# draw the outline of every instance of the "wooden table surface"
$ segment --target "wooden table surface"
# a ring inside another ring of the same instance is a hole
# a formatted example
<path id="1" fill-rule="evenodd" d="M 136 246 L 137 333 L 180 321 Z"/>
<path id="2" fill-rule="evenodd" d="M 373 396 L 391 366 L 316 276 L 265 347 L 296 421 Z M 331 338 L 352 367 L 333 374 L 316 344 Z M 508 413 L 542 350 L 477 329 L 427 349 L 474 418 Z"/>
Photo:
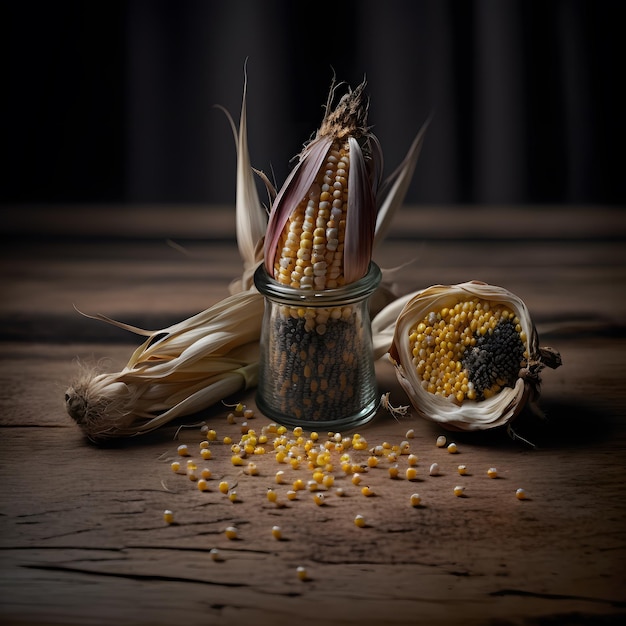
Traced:
<path id="1" fill-rule="evenodd" d="M 240 273 L 232 211 L 202 207 L 8 207 L 3 218 L 0 392 L 0 624 L 276 624 L 499 624 L 617 624 L 626 614 L 626 396 L 624 377 L 626 362 L 626 215 L 621 208 L 583 207 L 409 207 L 402 211 L 375 258 L 384 269 L 412 262 L 396 274 L 399 293 L 435 284 L 478 279 L 506 287 L 524 299 L 540 332 L 541 343 L 560 350 L 563 367 L 544 371 L 542 403 L 547 422 L 523 417 L 515 427 L 538 446 L 533 449 L 499 431 L 470 434 L 445 433 L 440 427 L 410 415 L 397 420 L 384 410 L 360 431 L 372 447 L 385 441 L 398 445 L 412 428 L 411 450 L 419 456 L 418 481 L 391 480 L 384 466 L 363 474 L 377 495 L 366 499 L 338 469 L 335 483 L 345 487 L 346 498 L 329 492 L 322 507 L 305 491 L 292 503 L 285 498 L 288 485 L 275 485 L 275 471 L 284 469 L 288 479 L 310 478 L 310 470 L 279 466 L 273 453 L 258 457 L 259 476 L 248 476 L 232 465 L 229 446 L 215 442 L 209 462 L 199 459 L 200 426 L 178 427 L 205 421 L 221 436 L 240 437 L 240 425 L 226 422 L 227 407 L 219 406 L 171 424 L 147 436 L 100 448 L 88 443 L 64 411 L 63 392 L 77 372 L 76 360 L 106 360 L 107 369 L 121 369 L 141 338 L 78 315 L 72 307 L 156 329 L 200 311 L 228 295 L 228 283 Z M 180 443 L 187 443 L 194 459 L 213 470 L 209 491 L 202 494 L 186 476 L 174 474 L 170 467 Z M 376 364 L 379 386 L 395 404 L 408 404 L 385 357 Z M 221 476 L 236 484 L 240 502 L 232 503 L 216 489 Z M 456 456 L 434 445 L 440 433 L 459 444 Z M 253 390 L 232 399 L 255 409 Z M 239 540 L 227 540 L 224 527 L 238 526 Z M 408 496 L 419 491 L 424 506 L 411 508 Z M 269 503 L 265 492 L 274 486 L 282 504 Z M 253 426 L 259 431 L 269 421 L 257 411 Z M 441 476 L 427 475 L 432 461 L 441 464 Z M 164 524 L 163 510 L 172 509 L 176 524 Z M 465 485 L 467 498 L 452 495 L 456 484 Z M 308 581 L 297 579 L 296 567 L 307 567 Z M 355 514 L 365 515 L 366 528 L 353 525 Z M 281 542 L 270 535 L 274 524 L 282 527 Z M 516 500 L 517 487 L 527 490 L 528 500 Z M 470 469 L 464 478 L 455 471 L 460 462 Z M 487 478 L 486 469 L 498 468 L 499 479 Z M 221 550 L 222 561 L 211 560 L 212 547 Z"/>

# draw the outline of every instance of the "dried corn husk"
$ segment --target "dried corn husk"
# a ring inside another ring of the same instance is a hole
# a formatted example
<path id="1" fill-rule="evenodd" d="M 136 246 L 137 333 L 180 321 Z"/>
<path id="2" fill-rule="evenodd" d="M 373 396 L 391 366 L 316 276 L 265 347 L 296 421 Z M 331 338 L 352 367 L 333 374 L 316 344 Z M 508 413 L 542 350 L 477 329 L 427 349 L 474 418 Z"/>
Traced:
<path id="1" fill-rule="evenodd" d="M 540 390 L 540 373 L 544 366 L 557 367 L 561 362 L 557 352 L 550 348 L 539 348 L 536 329 L 526 306 L 520 298 L 504 288 L 477 281 L 472 281 L 456 285 L 436 285 L 406 296 L 381 312 L 379 319 L 373 319 L 375 339 L 380 352 L 387 346 L 399 381 L 419 415 L 452 430 L 483 430 L 507 424 L 517 416 L 527 403 L 537 403 Z M 513 311 L 519 319 L 526 338 L 527 362 L 520 370 L 514 386 L 503 388 L 498 394 L 480 401 L 465 400 L 461 405 L 447 398 L 429 392 L 422 387 L 421 381 L 415 370 L 408 338 L 411 327 L 431 311 L 436 311 L 454 304 L 459 297 L 463 299 L 474 297 L 505 305 Z M 393 335 L 389 345 L 390 330 L 393 326 Z M 398 313 L 395 323 L 391 320 Z"/>
<path id="2" fill-rule="evenodd" d="M 88 316 L 120 327 L 148 338 L 131 356 L 127 365 L 119 372 L 103 373 L 85 367 L 65 392 L 66 411 L 79 425 L 89 439 L 96 441 L 147 433 L 177 418 L 193 414 L 257 384 L 260 331 L 264 305 L 262 296 L 252 287 L 251 275 L 263 258 L 263 240 L 267 216 L 258 197 L 248 153 L 246 115 L 246 90 L 245 83 L 239 130 L 232 124 L 237 146 L 237 183 L 236 206 L 237 241 L 243 264 L 243 275 L 230 286 L 231 295 L 203 312 L 165 329 L 146 331 L 111 319 L 103 315 Z"/>
<path id="3" fill-rule="evenodd" d="M 67 411 L 91 440 L 96 441 L 147 433 L 177 418 L 195 413 L 249 387 L 256 386 L 259 354 L 258 340 L 264 303 L 258 292 L 250 290 L 229 297 L 203 312 L 182 322 L 158 331 L 145 331 L 98 315 L 92 316 L 149 338 L 133 353 L 127 365 L 120 372 L 102 373 L 88 369 L 82 372 L 66 391 L 65 399 Z"/>

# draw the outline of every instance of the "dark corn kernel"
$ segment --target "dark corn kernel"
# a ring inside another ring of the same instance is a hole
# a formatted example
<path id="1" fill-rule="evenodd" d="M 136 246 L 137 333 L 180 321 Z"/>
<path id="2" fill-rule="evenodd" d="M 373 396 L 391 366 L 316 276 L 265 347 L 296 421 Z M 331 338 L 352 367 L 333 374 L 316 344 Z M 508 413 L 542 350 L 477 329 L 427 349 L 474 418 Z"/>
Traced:
<path id="1" fill-rule="evenodd" d="M 351 307 L 345 307 L 340 316 L 328 315 L 323 325 L 312 323 L 309 317 L 279 314 L 274 320 L 273 336 L 278 339 L 269 347 L 269 360 L 274 377 L 267 381 L 272 388 L 270 392 L 277 401 L 281 411 L 285 414 L 316 421 L 338 419 L 359 410 L 361 401 L 357 392 L 363 376 L 362 368 L 370 366 L 358 359 L 353 347 L 361 344 L 362 320 Z"/>

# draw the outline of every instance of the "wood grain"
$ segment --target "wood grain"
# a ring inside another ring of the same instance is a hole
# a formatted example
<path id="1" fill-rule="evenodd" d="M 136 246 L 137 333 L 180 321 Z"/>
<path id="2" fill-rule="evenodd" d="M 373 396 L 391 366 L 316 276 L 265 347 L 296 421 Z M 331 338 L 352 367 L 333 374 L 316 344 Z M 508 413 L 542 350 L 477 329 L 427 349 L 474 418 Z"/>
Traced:
<path id="1" fill-rule="evenodd" d="M 418 259 L 396 275 L 398 290 L 407 291 L 431 284 L 478 278 L 505 286 L 525 299 L 541 331 L 542 344 L 558 347 L 565 365 L 544 375 L 542 403 L 547 422 L 525 415 L 515 424 L 516 430 L 539 446 L 535 450 L 501 432 L 446 435 L 458 443 L 459 455 L 435 447 L 440 427 L 408 415 L 397 420 L 384 410 L 361 432 L 371 444 L 401 442 L 412 428 L 411 450 L 420 456 L 418 481 L 390 480 L 385 465 L 363 473 L 377 495 L 366 499 L 338 468 L 335 483 L 346 487 L 345 498 L 329 492 L 324 507 L 315 505 L 308 491 L 289 503 L 284 496 L 289 485 L 275 485 L 276 470 L 307 479 L 311 471 L 279 465 L 273 454 L 254 457 L 261 473 L 250 477 L 231 464 L 229 445 L 212 443 L 213 458 L 203 463 L 213 471 L 209 492 L 201 493 L 193 482 L 169 469 L 179 444 L 185 442 L 198 460 L 199 421 L 209 423 L 221 436 L 240 437 L 240 425 L 226 422 L 227 408 L 218 406 L 182 422 L 197 425 L 177 431 L 181 421 L 145 437 L 98 448 L 88 444 L 63 410 L 63 391 L 76 372 L 75 360 L 110 359 L 109 368 L 121 368 L 138 342 L 134 336 L 79 316 L 72 306 L 155 327 L 203 309 L 224 296 L 239 267 L 236 249 L 227 237 L 185 240 L 186 255 L 155 238 L 124 240 L 115 234 L 87 243 L 79 238 L 36 240 L 21 234 L 6 242 L 1 253 L 4 293 L 0 313 L 3 322 L 0 409 L 0 621 L 4 624 L 320 624 L 355 625 L 372 624 L 618 624 L 625 615 L 626 504 L 621 489 L 626 471 L 626 393 L 623 383 L 626 343 L 624 285 L 626 272 L 624 219 L 620 211 L 611 211 L 605 228 L 588 229 L 594 213 L 578 211 L 585 218 L 558 237 L 563 215 L 549 214 L 547 231 L 528 228 L 523 238 L 509 238 L 499 226 L 478 238 L 464 240 L 459 229 L 422 239 L 395 230 L 378 253 L 383 268 Z M 388 361 L 376 363 L 380 391 L 389 391 L 394 405 L 407 403 Z M 216 489 L 219 477 L 235 483 L 240 502 L 232 503 Z M 240 529 L 239 540 L 226 540 L 222 530 L 232 523 Z M 269 503 L 265 493 L 270 485 L 279 491 L 280 506 Z M 161 517 L 165 508 L 175 511 L 176 524 L 166 525 Z M 283 528 L 284 541 L 276 541 L 269 532 L 275 523 Z M 419 491 L 424 506 L 411 508 L 408 497 Z M 427 468 L 436 460 L 443 475 L 430 477 Z M 455 498 L 452 488 L 463 483 L 468 497 Z M 367 517 L 365 529 L 352 524 L 357 512 Z M 298 565 L 306 566 L 310 580 L 297 580 Z M 215 563 L 208 551 L 219 547 L 224 559 Z M 253 426 L 259 430 L 268 420 L 257 412 Z M 237 399 L 254 408 L 253 391 Z M 529 500 L 516 500 L 516 488 L 525 487 Z M 488 479 L 486 469 L 497 466 L 500 478 Z M 461 462 L 471 471 L 463 478 L 455 470 Z M 412 212 L 405 232 L 417 230 Z M 536 227 L 543 221 L 530 213 Z"/>

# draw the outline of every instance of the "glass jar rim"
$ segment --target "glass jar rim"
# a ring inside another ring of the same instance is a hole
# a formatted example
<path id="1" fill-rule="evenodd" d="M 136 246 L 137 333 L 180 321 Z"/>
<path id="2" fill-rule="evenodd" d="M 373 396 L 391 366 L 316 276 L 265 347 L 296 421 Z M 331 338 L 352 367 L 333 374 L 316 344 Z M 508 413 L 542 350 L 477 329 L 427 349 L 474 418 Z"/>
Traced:
<path id="1" fill-rule="evenodd" d="M 370 262 L 368 271 L 362 278 L 349 284 L 336 288 L 320 290 L 294 288 L 280 283 L 269 275 L 264 264 L 260 264 L 254 274 L 254 283 L 258 291 L 264 296 L 280 304 L 319 307 L 340 306 L 359 302 L 370 296 L 378 287 L 382 278 L 381 270 L 376 263 Z"/>

